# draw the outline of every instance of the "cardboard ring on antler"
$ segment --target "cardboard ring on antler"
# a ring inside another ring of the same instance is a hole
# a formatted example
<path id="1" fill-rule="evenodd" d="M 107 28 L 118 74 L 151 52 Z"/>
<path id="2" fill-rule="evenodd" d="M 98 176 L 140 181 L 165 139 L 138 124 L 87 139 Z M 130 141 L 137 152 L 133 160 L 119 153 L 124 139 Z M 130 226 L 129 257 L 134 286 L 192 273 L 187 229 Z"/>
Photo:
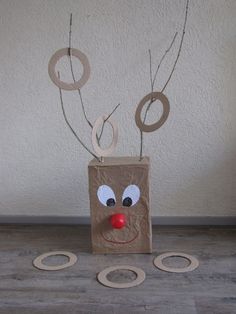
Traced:
<path id="1" fill-rule="evenodd" d="M 170 111 L 170 107 L 169 102 L 167 98 L 163 93 L 159 92 L 152 92 L 148 94 L 140 101 L 136 110 L 135 116 L 135 120 L 136 124 L 141 131 L 146 132 L 152 132 L 156 130 L 162 126 L 164 124 L 168 117 Z M 149 100 L 153 100 L 153 102 L 156 100 L 160 100 L 163 106 L 163 112 L 161 118 L 156 122 L 150 125 L 145 124 L 142 120 L 141 117 L 141 113 L 144 106 Z"/>
<path id="2" fill-rule="evenodd" d="M 97 131 L 98 129 L 108 117 L 107 115 L 101 115 L 101 116 L 96 119 L 98 120 L 96 120 L 92 130 L 92 144 L 95 152 L 98 156 L 99 157 L 105 157 L 111 155 L 114 151 L 118 141 L 118 129 L 117 125 L 114 121 L 109 118 L 107 121 L 111 126 L 112 127 L 113 135 L 112 141 L 110 145 L 107 149 L 102 149 L 99 145 L 97 139 Z"/>
<path id="3" fill-rule="evenodd" d="M 77 258 L 76 255 L 70 252 L 64 251 L 53 251 L 55 252 L 51 252 L 45 253 L 39 256 L 33 261 L 33 265 L 37 268 L 41 270 L 54 271 L 63 269 L 69 267 L 73 265 L 77 262 Z M 66 263 L 61 265 L 53 266 L 46 265 L 41 262 L 46 258 L 50 256 L 54 256 L 56 255 L 61 255 L 65 256 L 69 258 L 69 261 Z"/>
<path id="4" fill-rule="evenodd" d="M 90 75 L 90 67 L 88 59 L 86 55 L 79 50 L 77 49 L 71 48 L 71 55 L 79 59 L 83 66 L 83 72 L 81 78 L 77 81 L 73 83 L 67 83 L 63 81 L 60 80 L 57 75 L 56 72 L 55 68 L 58 61 L 64 56 L 68 55 L 69 53 L 69 48 L 62 48 L 54 53 L 49 62 L 48 67 L 48 72 L 51 79 L 55 85 L 64 90 L 77 90 L 83 87 L 88 80 Z"/>
<path id="5" fill-rule="evenodd" d="M 126 288 L 130 288 L 136 286 L 140 284 L 144 281 L 146 276 L 144 271 L 141 269 L 136 267 L 124 265 L 120 266 L 112 266 L 107 268 L 100 272 L 97 276 L 98 281 L 105 286 L 113 288 L 119 288 L 117 289 Z M 107 279 L 107 275 L 111 272 L 116 270 L 128 270 L 134 272 L 137 276 L 137 277 L 134 281 L 125 283 L 119 283 L 113 282 Z"/>
<path id="6" fill-rule="evenodd" d="M 188 254 L 177 252 L 170 252 L 159 255 L 155 258 L 153 262 L 155 266 L 159 269 L 167 272 L 180 273 L 189 272 L 195 270 L 199 265 L 199 261 L 194 257 Z M 181 257 L 187 259 L 190 263 L 188 266 L 181 268 L 170 267 L 166 266 L 163 264 L 163 260 L 168 257 Z"/>

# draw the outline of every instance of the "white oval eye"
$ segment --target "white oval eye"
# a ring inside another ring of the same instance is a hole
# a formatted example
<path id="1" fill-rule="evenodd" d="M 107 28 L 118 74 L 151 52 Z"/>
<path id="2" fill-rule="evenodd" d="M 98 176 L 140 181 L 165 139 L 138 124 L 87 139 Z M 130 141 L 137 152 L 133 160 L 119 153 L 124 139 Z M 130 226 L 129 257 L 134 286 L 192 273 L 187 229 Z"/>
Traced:
<path id="1" fill-rule="evenodd" d="M 138 186 L 134 185 L 130 185 L 124 190 L 122 198 L 122 202 L 123 206 L 129 207 L 135 205 L 138 201 L 140 197 L 140 190 Z"/>
<path id="2" fill-rule="evenodd" d="M 115 195 L 113 191 L 109 186 L 105 185 L 101 185 L 98 189 L 97 192 L 97 196 L 99 200 L 104 206 L 108 206 L 110 207 L 115 205 L 116 200 Z"/>

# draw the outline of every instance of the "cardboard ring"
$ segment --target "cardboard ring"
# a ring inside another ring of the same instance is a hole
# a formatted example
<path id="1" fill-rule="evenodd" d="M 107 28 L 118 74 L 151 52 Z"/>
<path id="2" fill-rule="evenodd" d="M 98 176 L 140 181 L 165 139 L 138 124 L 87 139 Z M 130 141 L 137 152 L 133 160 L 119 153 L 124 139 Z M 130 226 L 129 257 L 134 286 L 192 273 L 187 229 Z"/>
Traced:
<path id="1" fill-rule="evenodd" d="M 152 92 L 148 94 L 140 101 L 136 110 L 135 116 L 135 120 L 136 124 L 141 131 L 146 132 L 152 132 L 156 130 L 162 126 L 165 122 L 167 119 L 170 111 L 170 107 L 169 102 L 167 98 L 163 93 L 159 92 Z M 147 102 L 147 101 L 151 100 L 151 99 L 155 101 L 156 100 L 160 100 L 163 106 L 163 112 L 161 118 L 156 122 L 150 125 L 145 124 L 142 120 L 141 117 L 141 113 L 144 106 Z"/>
<path id="2" fill-rule="evenodd" d="M 155 258 L 153 262 L 155 266 L 159 269 L 167 272 L 180 273 L 189 272 L 195 270 L 199 265 L 199 261 L 194 257 L 188 254 L 177 252 L 170 252 L 159 255 Z M 168 257 L 182 257 L 188 260 L 191 263 L 187 266 L 182 268 L 177 268 L 165 266 L 163 263 L 163 260 Z"/>
<path id="3" fill-rule="evenodd" d="M 88 59 L 86 55 L 79 50 L 77 49 L 71 48 L 71 55 L 79 59 L 83 66 L 83 72 L 81 78 L 77 81 L 73 83 L 67 83 L 63 81 L 60 80 L 57 75 L 56 72 L 55 68 L 58 61 L 64 56 L 68 55 L 69 49 L 70 48 L 62 48 L 54 53 L 49 62 L 48 67 L 48 72 L 51 79 L 55 85 L 64 90 L 77 90 L 83 87 L 88 80 L 90 75 L 90 67 Z"/>
<path id="4" fill-rule="evenodd" d="M 119 289 L 126 288 L 130 288 L 136 286 L 140 284 L 144 281 L 146 276 L 144 271 L 141 269 L 136 267 L 125 265 L 121 265 L 123 266 L 112 266 L 105 269 L 98 274 L 97 278 L 99 282 L 105 286 L 113 288 L 117 288 Z M 107 275 L 111 272 L 116 270 L 129 270 L 135 273 L 136 273 L 137 277 L 134 281 L 126 283 L 116 283 L 111 281 L 107 279 Z"/>
<path id="5" fill-rule="evenodd" d="M 107 121 L 111 126 L 112 128 L 113 134 L 112 141 L 110 145 L 107 149 L 102 149 L 99 145 L 97 141 L 96 134 L 97 136 L 97 131 L 100 125 L 106 120 L 108 116 L 106 115 L 101 115 L 101 116 L 96 119 L 98 120 L 96 120 L 92 130 L 92 144 L 95 152 L 98 156 L 99 157 L 105 157 L 111 155 L 114 151 L 118 141 L 118 129 L 117 125 L 114 121 L 109 118 Z"/>
<path id="6" fill-rule="evenodd" d="M 75 264 L 77 262 L 77 258 L 76 255 L 70 252 L 64 251 L 53 251 L 55 252 L 51 252 L 45 253 L 39 256 L 35 259 L 34 258 L 33 264 L 35 267 L 41 270 L 45 270 L 52 271 L 60 270 L 71 266 Z M 65 256 L 69 258 L 69 261 L 66 263 L 61 265 L 53 266 L 46 265 L 42 263 L 43 259 L 50 256 L 54 256 L 57 255 L 61 255 Z"/>

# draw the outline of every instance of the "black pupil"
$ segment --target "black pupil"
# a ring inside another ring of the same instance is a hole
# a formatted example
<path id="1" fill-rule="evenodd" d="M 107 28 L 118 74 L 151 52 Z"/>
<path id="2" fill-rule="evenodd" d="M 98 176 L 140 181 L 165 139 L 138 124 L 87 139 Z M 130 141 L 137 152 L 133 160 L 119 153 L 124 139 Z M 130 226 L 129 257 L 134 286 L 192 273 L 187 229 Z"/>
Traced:
<path id="1" fill-rule="evenodd" d="M 115 200 L 112 198 L 110 198 L 106 201 L 106 205 L 110 207 L 115 205 Z"/>
<path id="2" fill-rule="evenodd" d="M 123 206 L 130 207 L 132 204 L 132 199 L 130 197 L 126 197 L 123 201 Z"/>

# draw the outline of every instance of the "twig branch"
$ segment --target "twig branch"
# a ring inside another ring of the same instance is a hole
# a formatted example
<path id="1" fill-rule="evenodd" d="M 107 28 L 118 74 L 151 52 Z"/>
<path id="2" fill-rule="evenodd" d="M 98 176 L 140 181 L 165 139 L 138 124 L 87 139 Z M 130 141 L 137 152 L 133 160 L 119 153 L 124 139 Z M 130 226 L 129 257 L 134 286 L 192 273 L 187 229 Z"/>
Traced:
<path id="1" fill-rule="evenodd" d="M 68 51 L 69 57 L 71 55 L 71 51 L 72 43 L 71 45 L 72 37 L 72 13 L 70 14 L 70 18 L 69 33 L 69 47 Z"/>
<path id="2" fill-rule="evenodd" d="M 140 130 L 140 150 L 139 161 L 141 161 L 143 157 L 143 132 L 144 131 Z"/>
<path id="3" fill-rule="evenodd" d="M 70 15 L 70 20 L 69 37 L 69 47 L 68 51 L 70 67 L 71 72 L 72 76 L 74 82 L 76 82 L 73 66 L 72 57 L 71 49 L 72 45 L 72 12 Z M 80 98 L 82 109 L 84 116 L 88 124 L 92 129 L 93 127 L 93 126 L 91 122 L 89 120 L 86 113 L 84 104 L 81 92 L 81 90 L 79 89 L 77 90 Z"/>
<path id="4" fill-rule="evenodd" d="M 70 19 L 69 38 L 69 51 L 68 55 L 69 55 L 70 68 L 72 76 L 74 82 L 76 81 L 73 67 L 72 56 L 71 52 L 72 42 L 72 12 L 70 15 Z M 82 94 L 80 89 L 77 90 L 78 92 L 82 108 L 83 114 L 88 124 L 91 128 L 92 130 L 93 126 L 92 123 L 90 121 L 87 116 L 85 108 L 83 99 Z M 104 128 L 104 124 L 106 123 L 109 118 L 103 122 L 103 123 L 100 135 L 98 136 L 96 133 L 96 138 L 99 145 L 103 132 Z M 108 117 L 110 117 L 115 111 L 119 106 L 120 104 L 116 106 Z"/>
<path id="5" fill-rule="evenodd" d="M 155 81 L 159 70 L 161 65 L 169 51 L 170 51 L 173 45 L 175 40 L 178 33 L 177 31 L 174 36 L 170 45 L 163 55 L 157 67 L 154 77 L 152 81 L 151 90 L 153 93 Z M 145 112 L 145 114 L 144 118 L 143 123 L 145 123 L 147 116 L 147 114 L 150 108 L 152 103 L 153 103 L 153 100 L 150 100 L 150 101 Z M 151 56 L 150 58 L 150 70 L 151 68 Z M 151 52 L 149 49 L 149 54 L 151 54 Z"/>
<path id="6" fill-rule="evenodd" d="M 153 79 L 152 78 L 152 62 L 151 51 L 149 48 L 149 60 L 150 74 L 151 88 L 151 92 L 153 92 L 154 88 L 155 81 L 159 70 L 161 65 L 165 58 L 168 53 L 171 49 L 178 33 L 177 31 L 174 36 L 170 45 L 163 55 L 158 65 Z M 143 137 L 143 133 L 140 129 L 140 160 L 142 159 L 143 145 L 143 141 L 144 141 Z M 145 111 L 143 122 L 144 123 L 145 123 L 147 116 L 149 110 L 151 106 L 154 101 L 151 99 L 149 102 Z"/>
<path id="7" fill-rule="evenodd" d="M 154 83 L 153 85 L 152 72 L 152 58 L 151 51 L 149 48 L 149 59 L 150 73 L 150 78 L 151 90 L 153 93 L 153 87 Z"/>
<path id="8" fill-rule="evenodd" d="M 183 41 L 185 33 L 187 19 L 188 11 L 189 0 L 187 0 L 186 5 L 185 13 L 185 17 L 181 39 L 179 48 L 177 56 L 173 67 L 168 79 L 163 88 L 160 92 L 163 92 L 168 84 L 172 76 L 179 58 L 181 51 L 183 43 Z M 151 63 L 152 61 L 151 56 L 151 52 L 149 49 L 150 72 L 151 82 L 151 90 L 153 93 L 154 86 L 157 76 L 159 70 L 161 65 L 169 51 L 170 51 L 174 43 L 177 36 L 178 32 L 176 32 L 169 47 L 165 52 L 162 57 L 159 63 L 152 81 L 152 76 Z M 140 129 L 140 160 L 142 159 L 143 151 L 143 133 Z M 147 114 L 151 106 L 151 105 L 154 101 L 151 99 L 147 106 L 144 117 L 143 122 L 144 123 L 145 123 L 147 116 Z"/>
<path id="9" fill-rule="evenodd" d="M 182 35 L 179 48 L 178 53 L 176 59 L 174 63 L 174 65 L 168 79 L 163 88 L 161 91 L 162 92 L 164 91 L 170 80 L 172 76 L 174 71 L 180 55 L 183 43 L 185 32 L 186 25 L 187 21 L 188 11 L 189 0 L 187 0 L 186 5 L 185 14 L 185 18 L 183 28 Z"/>
<path id="10" fill-rule="evenodd" d="M 139 157 L 140 156 L 139 160 L 141 161 L 143 157 L 142 154 L 143 156 L 143 143 L 144 141 L 143 136 L 143 132 L 144 131 L 140 130 L 140 153 Z M 147 116 L 148 112 L 149 108 L 150 110 L 151 104 L 155 101 L 151 99 L 148 104 L 144 115 L 143 123 L 145 123 Z"/>
<path id="11" fill-rule="evenodd" d="M 170 51 L 173 45 L 178 34 L 178 32 L 176 32 L 169 47 L 165 52 L 162 57 L 159 63 L 154 76 L 152 84 L 152 86 L 153 84 L 152 89 L 154 89 L 154 85 L 156 80 L 157 75 L 161 65 L 169 51 Z"/>
<path id="12" fill-rule="evenodd" d="M 116 106 L 112 111 L 103 122 L 101 132 L 99 136 L 98 137 L 99 142 L 101 140 L 101 136 L 102 136 L 105 124 L 109 119 L 112 115 L 117 109 L 117 108 L 121 105 L 120 104 L 116 105 Z"/>
<path id="13" fill-rule="evenodd" d="M 64 119 L 67 125 L 75 137 L 82 146 L 95 158 L 99 161 L 101 160 L 85 145 L 75 131 L 68 120 L 66 114 L 63 101 L 62 92 L 61 88 L 59 88 L 60 97 L 60 101 L 63 114 Z M 60 74 L 58 71 L 58 76 L 60 79 Z"/>

